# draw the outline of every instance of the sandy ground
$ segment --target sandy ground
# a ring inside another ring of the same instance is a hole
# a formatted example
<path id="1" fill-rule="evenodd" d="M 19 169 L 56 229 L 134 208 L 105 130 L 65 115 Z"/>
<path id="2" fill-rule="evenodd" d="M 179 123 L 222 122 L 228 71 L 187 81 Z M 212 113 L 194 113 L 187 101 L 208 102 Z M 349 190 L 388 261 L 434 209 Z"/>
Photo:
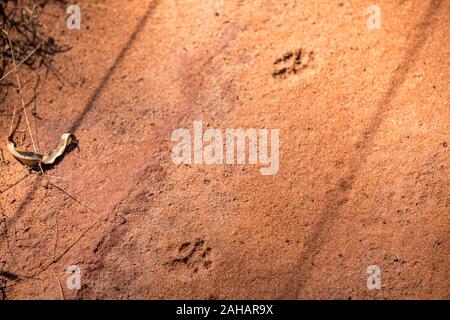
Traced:
<path id="1" fill-rule="evenodd" d="M 87 1 L 78 1 L 82 11 L 82 30 L 66 30 L 64 12 L 52 7 L 45 19 L 58 25 L 51 30 L 58 42 L 71 45 L 74 49 L 56 58 L 55 66 L 63 73 L 64 86 L 52 74 L 39 84 L 35 115 L 30 118 L 41 151 L 52 149 L 63 132 L 75 132 L 80 146 L 69 153 L 43 177 L 29 172 L 3 150 L 6 160 L 0 163 L 0 208 L 2 212 L 0 247 L 0 299 L 60 299 L 62 290 L 66 299 L 190 298 L 213 299 L 319 299 L 450 298 L 450 61 L 450 0 L 378 0 L 382 12 L 381 29 L 368 29 L 366 8 L 372 3 L 363 0 L 321 1 L 230 1 L 212 0 Z M 205 128 L 278 128 L 280 132 L 280 170 L 275 176 L 261 176 L 258 165 L 175 165 L 170 158 L 173 129 L 193 128 L 194 120 L 202 120 Z M 272 63 L 286 52 L 302 49 L 302 69 L 275 77 L 271 75 L 280 67 Z M 6 137 L 14 104 L 20 105 L 19 95 L 11 92 L 0 114 L 0 137 Z M 67 266 L 78 265 L 81 271 L 81 291 L 66 288 Z M 367 288 L 367 267 L 376 264 L 381 272 L 381 290 Z M 22 69 L 26 101 L 32 97 L 37 75 Z M 19 130 L 15 139 L 22 148 L 31 148 L 29 139 Z"/>

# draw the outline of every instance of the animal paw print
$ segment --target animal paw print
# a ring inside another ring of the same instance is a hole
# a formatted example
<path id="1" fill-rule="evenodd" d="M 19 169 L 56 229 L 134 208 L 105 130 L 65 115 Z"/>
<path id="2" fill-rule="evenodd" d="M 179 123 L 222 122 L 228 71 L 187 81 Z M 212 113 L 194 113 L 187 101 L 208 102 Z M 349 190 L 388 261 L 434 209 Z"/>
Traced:
<path id="1" fill-rule="evenodd" d="M 300 48 L 294 51 L 288 51 L 281 57 L 275 60 L 273 64 L 279 68 L 273 72 L 272 75 L 274 78 L 284 76 L 288 74 L 296 74 L 307 67 L 309 63 L 313 58 L 313 51 L 305 52 Z M 285 66 L 278 67 L 283 64 Z"/>
<path id="2" fill-rule="evenodd" d="M 210 257 L 211 253 L 211 247 L 207 246 L 204 239 L 197 238 L 194 242 L 184 242 L 179 246 L 175 255 L 171 260 L 170 265 L 173 267 L 179 266 L 183 266 L 195 273 L 199 272 L 201 270 L 206 270 L 210 268 L 212 264 Z"/>

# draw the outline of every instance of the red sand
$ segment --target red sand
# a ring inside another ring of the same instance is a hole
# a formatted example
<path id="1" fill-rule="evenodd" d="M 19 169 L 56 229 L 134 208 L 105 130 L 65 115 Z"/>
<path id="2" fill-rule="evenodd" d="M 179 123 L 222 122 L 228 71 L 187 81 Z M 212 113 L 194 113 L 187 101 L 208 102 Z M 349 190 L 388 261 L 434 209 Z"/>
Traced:
<path id="1" fill-rule="evenodd" d="M 40 85 L 36 116 L 31 119 L 42 151 L 52 148 L 63 132 L 74 132 L 81 144 L 46 174 L 61 177 L 66 180 L 31 175 L 2 148 L 8 161 L 0 164 L 0 210 L 6 217 L 1 224 L 0 253 L 0 299 L 59 299 L 58 276 L 67 299 L 111 298 L 292 299 L 450 298 L 450 95 L 450 0 L 378 1 L 382 14 L 382 29 L 367 29 L 366 1 L 174 1 L 101 1 L 99 6 L 81 0 L 82 30 L 66 30 L 64 13 L 54 7 L 46 19 L 54 22 L 59 14 L 58 26 L 51 31 L 59 42 L 73 46 L 72 50 L 56 58 L 55 64 L 67 82 L 63 88 L 53 75 Z M 172 130 L 191 127 L 196 119 L 213 128 L 280 128 L 280 171 L 274 176 L 262 176 L 256 165 L 174 165 L 170 158 Z M 277 67 L 272 63 L 284 53 L 301 49 L 310 59 L 300 72 L 271 77 Z M 19 96 L 11 92 L 0 114 L 0 137 L 6 137 L 13 105 L 19 105 Z M 77 291 L 66 289 L 67 266 L 78 265 L 82 273 L 82 289 Z M 368 290 L 366 285 L 368 265 L 380 266 L 382 290 Z M 37 74 L 21 69 L 27 100 L 31 99 Z M 47 178 L 93 209 L 88 209 L 48 182 Z M 12 275 L 38 275 L 14 281 Z M 23 144 L 18 133 L 20 146 L 31 148 L 27 138 Z M 56 245 L 56 262 L 49 266 Z"/>

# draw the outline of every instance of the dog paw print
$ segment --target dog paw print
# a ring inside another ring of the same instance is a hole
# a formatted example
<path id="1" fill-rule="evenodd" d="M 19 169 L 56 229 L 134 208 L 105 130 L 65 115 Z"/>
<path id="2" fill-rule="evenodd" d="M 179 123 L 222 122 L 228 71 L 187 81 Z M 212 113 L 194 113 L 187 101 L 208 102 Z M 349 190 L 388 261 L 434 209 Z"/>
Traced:
<path id="1" fill-rule="evenodd" d="M 298 74 L 301 70 L 306 68 L 313 59 L 313 51 L 307 52 L 300 48 L 294 51 L 288 51 L 281 56 L 281 57 L 276 59 L 273 63 L 277 68 L 271 75 L 275 78 L 285 76 L 289 74 Z"/>
<path id="2" fill-rule="evenodd" d="M 195 274 L 201 270 L 206 270 L 210 268 L 212 264 L 211 255 L 211 247 L 207 246 L 206 241 L 199 238 L 194 241 L 190 241 L 182 243 L 176 250 L 174 257 L 170 261 L 169 265 L 172 267 L 184 267 L 190 270 Z"/>

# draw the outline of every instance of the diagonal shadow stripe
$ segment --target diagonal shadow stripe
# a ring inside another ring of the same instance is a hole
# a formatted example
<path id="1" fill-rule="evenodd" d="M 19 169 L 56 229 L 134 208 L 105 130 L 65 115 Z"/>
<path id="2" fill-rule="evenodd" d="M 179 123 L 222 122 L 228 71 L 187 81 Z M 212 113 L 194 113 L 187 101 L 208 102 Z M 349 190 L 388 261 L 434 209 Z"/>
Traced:
<path id="1" fill-rule="evenodd" d="M 104 89 L 117 68 L 123 61 L 126 55 L 133 45 L 139 33 L 143 30 L 158 4 L 158 0 L 154 0 L 149 5 L 145 13 L 138 23 L 127 41 L 124 45 L 112 64 L 106 72 L 103 77 L 81 112 L 73 122 L 67 132 L 71 132 L 75 133 L 76 131 L 82 123 L 84 119 L 94 106 L 96 101 Z M 20 218 L 23 213 L 26 209 L 28 205 L 32 200 L 39 187 L 39 183 L 36 183 L 26 195 L 23 201 L 19 205 L 14 216 L 8 221 L 7 225 L 8 229 L 16 220 Z"/>
<path id="2" fill-rule="evenodd" d="M 323 213 L 319 215 L 317 223 L 305 242 L 304 248 L 294 269 L 284 289 L 284 298 L 297 299 L 301 291 L 305 286 L 313 271 L 315 258 L 322 248 L 327 242 L 327 235 L 340 215 L 340 211 L 346 202 L 356 180 L 357 175 L 366 162 L 368 157 L 368 151 L 373 143 L 375 136 L 388 113 L 392 108 L 391 102 L 398 92 L 398 90 L 405 81 L 408 72 L 415 62 L 416 56 L 431 32 L 434 20 L 432 19 L 441 6 L 443 0 L 431 0 L 425 13 L 420 23 L 416 26 L 412 44 L 406 51 L 401 62 L 395 70 L 387 92 L 383 95 L 378 103 L 378 108 L 360 137 L 358 142 L 354 146 L 347 171 L 343 179 L 340 180 L 333 190 L 326 195 L 325 206 Z"/>
<path id="3" fill-rule="evenodd" d="M 111 77 L 114 73 L 117 68 L 122 62 L 127 53 L 132 46 L 136 39 L 138 34 L 142 31 L 146 24 L 149 18 L 152 14 L 158 3 L 158 0 L 154 0 L 156 1 L 151 2 L 144 15 L 139 22 L 125 45 L 123 47 L 121 51 L 112 64 L 101 80 L 99 85 L 89 99 L 87 103 L 82 111 L 76 119 L 75 119 L 67 132 L 71 132 L 75 133 L 81 124 L 85 117 L 89 112 L 92 108 Z"/>

